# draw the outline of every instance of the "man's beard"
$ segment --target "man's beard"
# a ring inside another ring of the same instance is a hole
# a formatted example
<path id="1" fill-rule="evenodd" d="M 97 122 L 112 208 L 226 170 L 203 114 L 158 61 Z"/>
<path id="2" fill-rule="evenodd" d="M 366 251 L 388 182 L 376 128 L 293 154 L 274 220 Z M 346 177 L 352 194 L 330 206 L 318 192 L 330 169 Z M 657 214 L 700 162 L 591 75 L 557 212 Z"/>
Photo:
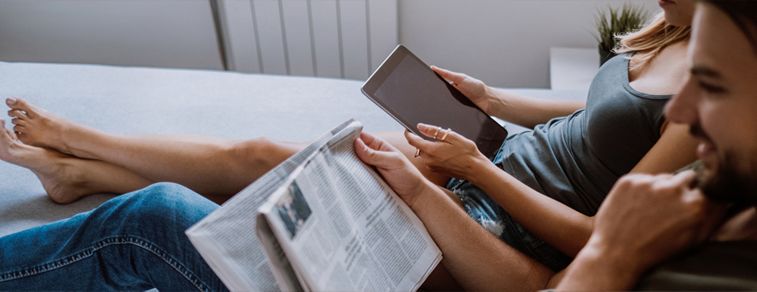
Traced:
<path id="1" fill-rule="evenodd" d="M 750 161 L 751 170 L 747 171 L 739 170 L 733 153 L 725 151 L 717 153 L 717 164 L 714 169 L 709 169 L 701 163 L 695 168 L 698 178 L 695 184 L 709 198 L 716 201 L 740 204 L 753 205 L 757 205 L 757 166 L 754 161 Z M 700 139 L 711 142 L 712 140 L 708 134 L 703 129 L 699 123 L 690 125 L 689 131 L 691 135 Z"/>
<path id="2" fill-rule="evenodd" d="M 720 156 L 714 173 L 707 173 L 714 171 L 710 169 L 705 171 L 702 166 L 699 171 L 699 180 L 696 186 L 701 189 L 706 196 L 715 201 L 730 203 L 734 203 L 740 205 L 757 205 L 757 173 L 749 173 L 738 169 L 733 156 L 727 153 Z"/>

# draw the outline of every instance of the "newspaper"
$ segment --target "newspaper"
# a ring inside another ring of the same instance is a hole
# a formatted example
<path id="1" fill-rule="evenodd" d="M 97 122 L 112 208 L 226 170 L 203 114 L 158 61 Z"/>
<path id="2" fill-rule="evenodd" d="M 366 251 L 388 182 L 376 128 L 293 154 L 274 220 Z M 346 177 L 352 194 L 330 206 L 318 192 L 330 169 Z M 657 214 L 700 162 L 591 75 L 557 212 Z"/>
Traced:
<path id="1" fill-rule="evenodd" d="M 229 289 L 233 291 L 356 291 L 417 290 L 441 259 L 441 253 L 420 221 L 374 170 L 361 162 L 354 153 L 353 143 L 362 129 L 361 123 L 351 120 L 339 126 L 256 181 L 186 232 L 194 246 Z"/>

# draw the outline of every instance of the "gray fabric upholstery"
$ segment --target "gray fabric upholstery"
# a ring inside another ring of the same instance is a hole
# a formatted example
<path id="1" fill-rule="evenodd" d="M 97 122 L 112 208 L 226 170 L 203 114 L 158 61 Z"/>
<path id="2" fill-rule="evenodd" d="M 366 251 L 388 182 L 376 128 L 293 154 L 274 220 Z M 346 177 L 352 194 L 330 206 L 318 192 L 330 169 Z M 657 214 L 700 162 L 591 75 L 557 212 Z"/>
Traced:
<path id="1" fill-rule="evenodd" d="M 349 118 L 360 120 L 369 131 L 387 131 L 402 130 L 399 125 L 360 93 L 359 89 L 362 83 L 358 81 L 184 70 L 132 68 L 86 65 L 11 63 L 0 63 L 0 98 L 15 96 L 24 98 L 62 117 L 109 132 L 124 134 L 195 135 L 232 139 L 245 139 L 264 136 L 280 140 L 307 142 Z M 0 236 L 63 218 L 91 209 L 110 197 L 106 195 L 92 196 L 65 206 L 57 205 L 48 200 L 40 183 L 30 171 L 0 161 Z M 521 93 L 542 97 L 580 98 L 586 95 L 579 92 L 557 93 L 546 90 L 520 90 Z"/>

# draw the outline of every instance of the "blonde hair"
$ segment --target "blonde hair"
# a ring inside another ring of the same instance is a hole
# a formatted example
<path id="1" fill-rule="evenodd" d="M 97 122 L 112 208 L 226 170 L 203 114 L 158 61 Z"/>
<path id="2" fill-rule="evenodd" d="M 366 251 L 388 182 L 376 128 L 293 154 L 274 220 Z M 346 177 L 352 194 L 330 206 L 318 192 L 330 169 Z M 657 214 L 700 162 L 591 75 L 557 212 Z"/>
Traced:
<path id="1" fill-rule="evenodd" d="M 626 34 L 618 37 L 619 41 L 618 47 L 614 49 L 614 52 L 619 54 L 624 53 L 634 53 L 637 62 L 628 69 L 633 71 L 637 70 L 641 70 L 663 50 L 667 46 L 680 41 L 687 40 L 690 36 L 691 30 L 691 26 L 674 26 L 667 23 L 664 17 L 664 13 L 660 13 L 653 19 L 651 23 L 637 31 Z"/>

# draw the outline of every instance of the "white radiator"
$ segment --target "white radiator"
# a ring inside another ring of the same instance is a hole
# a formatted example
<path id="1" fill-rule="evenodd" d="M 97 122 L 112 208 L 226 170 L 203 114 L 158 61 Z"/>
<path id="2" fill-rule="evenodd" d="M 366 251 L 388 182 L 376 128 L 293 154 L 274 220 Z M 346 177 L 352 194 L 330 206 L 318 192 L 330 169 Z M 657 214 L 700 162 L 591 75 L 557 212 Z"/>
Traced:
<path id="1" fill-rule="evenodd" d="M 225 38 L 225 50 L 230 70 L 245 72 L 358 79 L 365 79 L 393 49 L 398 42 L 398 20 L 397 0 L 220 0 L 221 21 Z"/>

